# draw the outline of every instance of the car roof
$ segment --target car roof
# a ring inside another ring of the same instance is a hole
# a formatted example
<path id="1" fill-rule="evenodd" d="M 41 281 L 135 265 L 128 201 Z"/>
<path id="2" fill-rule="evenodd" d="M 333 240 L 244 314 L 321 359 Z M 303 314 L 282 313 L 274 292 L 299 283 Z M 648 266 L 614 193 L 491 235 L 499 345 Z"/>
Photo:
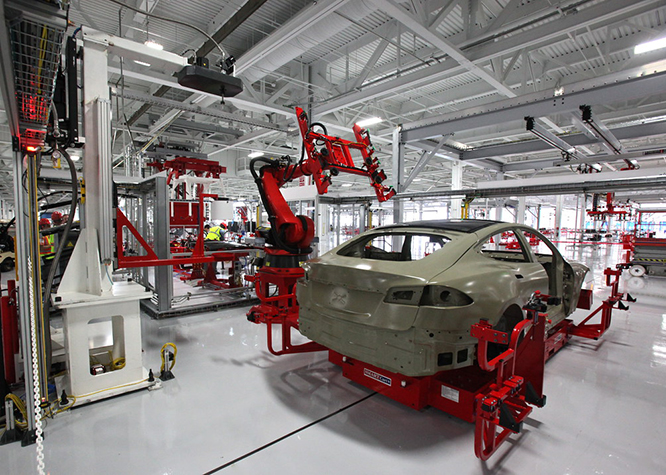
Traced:
<path id="1" fill-rule="evenodd" d="M 425 228 L 429 228 L 468 233 L 473 233 L 489 226 L 500 224 L 507 224 L 500 221 L 487 220 L 469 219 L 462 220 L 456 219 L 451 220 L 428 220 L 416 221 L 405 223 L 400 223 L 383 226 L 375 229 Z"/>

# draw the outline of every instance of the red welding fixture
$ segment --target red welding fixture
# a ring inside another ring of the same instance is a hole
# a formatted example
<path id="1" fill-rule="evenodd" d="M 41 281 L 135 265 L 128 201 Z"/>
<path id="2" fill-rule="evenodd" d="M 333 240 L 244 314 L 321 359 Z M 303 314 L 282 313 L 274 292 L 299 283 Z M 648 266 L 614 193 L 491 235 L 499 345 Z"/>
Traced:
<path id="1" fill-rule="evenodd" d="M 422 377 L 411 377 L 388 371 L 329 350 L 329 360 L 341 367 L 345 377 L 417 410 L 432 406 L 475 425 L 475 455 L 483 460 L 488 460 L 511 434 L 520 432 L 524 421 L 535 407 L 543 407 L 547 400 L 543 393 L 545 362 L 564 346 L 574 336 L 597 339 L 608 329 L 613 308 L 627 310 L 622 301 L 636 301 L 631 296 L 617 291 L 621 269 L 605 269 L 606 283 L 611 289 L 611 295 L 578 325 L 568 318 L 546 332 L 548 317 L 544 312 L 550 296 L 537 292 L 524 308 L 526 318 L 517 325 L 510 334 L 494 330 L 488 322 L 483 320 L 471 327 L 470 334 L 478 340 L 475 365 Z M 591 291 L 583 290 L 577 308 L 591 309 Z M 488 357 L 488 346 L 490 342 L 505 345 L 504 352 L 492 358 Z M 601 312 L 601 322 L 593 324 L 587 322 Z"/>
<path id="2" fill-rule="evenodd" d="M 610 217 L 614 217 L 621 220 L 631 217 L 631 209 L 625 204 L 619 204 L 615 203 L 615 193 L 606 193 L 606 208 L 599 208 L 597 203 L 598 195 L 594 195 L 593 200 L 593 209 L 586 212 L 593 219 L 601 220 Z"/>

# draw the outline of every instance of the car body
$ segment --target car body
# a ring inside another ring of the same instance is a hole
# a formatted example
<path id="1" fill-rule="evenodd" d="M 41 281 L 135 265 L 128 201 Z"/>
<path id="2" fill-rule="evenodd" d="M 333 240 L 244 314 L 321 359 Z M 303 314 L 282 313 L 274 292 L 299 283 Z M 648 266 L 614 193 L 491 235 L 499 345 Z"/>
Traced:
<path id="1" fill-rule="evenodd" d="M 581 264 L 567 262 L 552 243 L 536 230 L 524 225 L 481 220 L 438 220 L 389 225 L 367 231 L 304 265 L 305 277 L 296 285 L 299 305 L 299 331 L 308 338 L 342 354 L 393 372 L 410 376 L 427 376 L 441 371 L 472 365 L 477 341 L 470 334 L 471 325 L 485 318 L 498 330 L 509 331 L 524 317 L 523 307 L 535 290 L 559 298 L 547 308 L 551 328 L 576 309 L 582 284 L 588 268 Z M 537 253 L 529 244 L 538 242 Z"/>

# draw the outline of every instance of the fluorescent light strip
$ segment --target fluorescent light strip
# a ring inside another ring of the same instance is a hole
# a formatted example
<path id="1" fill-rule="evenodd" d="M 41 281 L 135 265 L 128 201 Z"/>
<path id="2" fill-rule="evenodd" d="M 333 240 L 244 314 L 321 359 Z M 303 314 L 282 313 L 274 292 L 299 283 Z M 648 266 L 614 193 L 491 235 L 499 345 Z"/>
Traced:
<path id="1" fill-rule="evenodd" d="M 249 159 L 250 158 L 255 158 L 260 157 L 264 155 L 264 152 L 258 151 L 248 154 Z"/>
<path id="2" fill-rule="evenodd" d="M 163 50 L 163 45 L 154 41 L 155 40 L 148 40 L 144 42 L 145 45 L 153 49 L 159 50 Z"/>
<path id="3" fill-rule="evenodd" d="M 666 37 L 654 40 L 637 45 L 634 50 L 634 54 L 639 54 L 648 52 L 652 51 L 666 47 Z"/>
<path id="4" fill-rule="evenodd" d="M 356 123 L 359 127 L 365 127 L 379 123 L 383 121 L 383 119 L 379 117 L 371 117 L 360 121 Z"/>

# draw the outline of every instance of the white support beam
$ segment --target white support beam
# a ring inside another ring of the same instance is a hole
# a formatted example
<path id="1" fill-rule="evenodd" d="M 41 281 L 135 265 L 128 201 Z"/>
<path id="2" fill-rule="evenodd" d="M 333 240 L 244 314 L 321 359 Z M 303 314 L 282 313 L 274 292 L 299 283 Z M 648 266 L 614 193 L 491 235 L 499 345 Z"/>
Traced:
<path id="1" fill-rule="evenodd" d="M 436 147 L 430 151 L 424 151 L 422 155 L 417 163 L 414 168 L 409 175 L 405 180 L 404 185 L 404 189 L 406 190 L 416 177 L 425 167 L 428 163 L 440 150 L 446 141 L 450 136 L 443 136 L 439 141 Z"/>
<path id="2" fill-rule="evenodd" d="M 436 29 L 439 25 L 451 12 L 458 4 L 458 0 L 449 0 L 448 4 L 441 8 L 436 17 L 432 19 L 429 25 L 429 29 Z"/>
<path id="3" fill-rule="evenodd" d="M 152 68 L 161 70 L 165 72 L 175 72 L 179 71 L 188 64 L 187 58 L 167 51 L 158 50 L 132 40 L 130 40 L 111 35 L 88 28 L 83 28 L 83 33 L 84 41 L 90 44 L 95 44 L 99 45 L 107 50 L 109 54 L 116 54 L 128 60 L 137 60 L 149 63 Z"/>
<path id="4" fill-rule="evenodd" d="M 485 81 L 502 94 L 508 97 L 516 97 L 515 93 L 499 81 L 489 72 L 468 59 L 459 48 L 437 33 L 437 32 L 427 28 L 416 18 L 403 8 L 397 5 L 390 0 L 371 0 L 379 8 L 395 18 L 415 34 L 419 36 L 448 55 L 456 61 L 463 67 Z"/>
<path id="5" fill-rule="evenodd" d="M 276 52 L 277 50 L 302 34 L 304 25 L 308 29 L 325 18 L 350 0 L 321 0 L 319 1 L 310 3 L 285 23 L 256 45 L 242 55 L 238 60 L 236 64 L 236 74 L 241 75 L 243 72 L 256 65 L 263 59 Z"/>
<path id="6" fill-rule="evenodd" d="M 459 160 L 451 162 L 452 167 L 451 169 L 452 173 L 451 178 L 451 190 L 462 190 L 463 166 L 463 162 Z M 462 198 L 452 198 L 450 206 L 450 214 L 449 218 L 454 219 L 460 219 L 462 210 Z"/>
<path id="7" fill-rule="evenodd" d="M 628 3 L 624 0 L 607 0 L 601 4 L 595 5 L 580 11 L 575 15 L 567 15 L 555 21 L 489 42 L 482 42 L 464 51 L 469 61 L 481 63 L 497 56 L 511 54 L 524 49 L 535 49 L 565 37 L 568 32 L 590 25 L 597 25 L 623 15 L 629 16 L 641 11 L 650 11 L 659 0 L 641 0 Z M 353 93 L 345 94 L 331 99 L 314 109 L 314 115 L 319 116 L 347 107 L 392 94 L 407 89 L 412 89 L 426 83 L 431 83 L 465 70 L 461 65 L 446 61 L 408 74 L 403 74 L 395 78 Z M 457 47 L 462 47 L 464 42 Z"/>
<path id="8" fill-rule="evenodd" d="M 393 131 L 392 150 L 392 171 L 393 187 L 398 194 L 404 191 L 404 161 L 405 149 L 404 144 L 399 140 L 400 136 L 400 127 L 398 127 Z M 400 220 L 396 222 L 401 222 Z"/>
<path id="9" fill-rule="evenodd" d="M 356 78 L 349 89 L 353 90 L 361 86 L 368 76 L 386 49 L 389 44 L 388 40 L 381 40 L 373 53 L 361 72 Z"/>
<path id="10" fill-rule="evenodd" d="M 525 224 L 526 204 L 526 197 L 521 195 L 518 199 L 518 206 L 516 214 L 516 223 L 523 224 Z"/>
<path id="11" fill-rule="evenodd" d="M 199 96 L 202 96 L 214 98 L 219 101 L 220 99 L 219 95 L 211 94 L 180 85 L 173 77 L 155 72 L 144 73 L 132 70 L 124 66 L 123 73 L 126 77 L 137 79 L 178 89 L 190 92 L 197 95 L 189 98 L 189 102 Z M 273 113 L 290 118 L 294 116 L 294 110 L 280 106 L 266 104 L 257 102 L 246 95 L 246 93 L 242 93 L 237 96 L 230 98 L 225 98 L 225 102 L 232 104 L 242 110 L 247 110 L 258 111 L 264 113 Z M 115 66 L 108 66 L 109 73 L 120 74 L 120 68 Z"/>

